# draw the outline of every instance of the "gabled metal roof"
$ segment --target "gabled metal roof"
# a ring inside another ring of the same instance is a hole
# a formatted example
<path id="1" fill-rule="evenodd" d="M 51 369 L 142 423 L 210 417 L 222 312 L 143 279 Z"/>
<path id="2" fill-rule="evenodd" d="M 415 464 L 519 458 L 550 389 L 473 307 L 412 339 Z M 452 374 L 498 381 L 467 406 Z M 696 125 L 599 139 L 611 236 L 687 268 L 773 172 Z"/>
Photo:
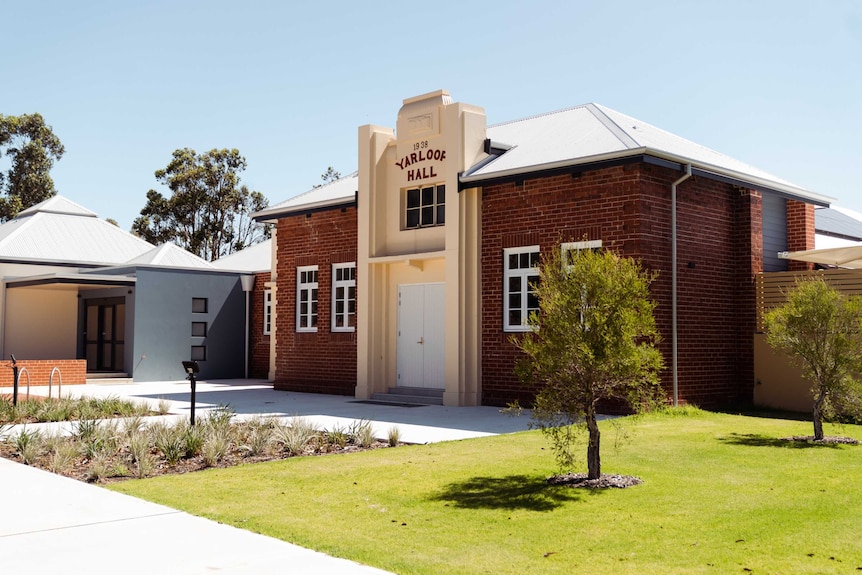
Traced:
<path id="1" fill-rule="evenodd" d="M 613 161 L 642 156 L 679 165 L 691 164 L 695 174 L 709 176 L 779 193 L 785 196 L 820 205 L 827 205 L 834 199 L 807 190 L 752 166 L 606 107 L 595 104 L 587 104 L 563 110 L 488 127 L 487 134 L 492 141 L 512 146 L 490 161 L 485 160 L 465 172 L 460 180 L 464 183 L 475 183 L 545 171 Z"/>
<path id="2" fill-rule="evenodd" d="M 239 251 L 221 258 L 211 263 L 215 268 L 234 271 L 253 272 L 261 272 L 270 271 L 272 267 L 272 240 L 269 239 L 245 248 Z"/>
<path id="3" fill-rule="evenodd" d="M 252 217 L 259 222 L 270 222 L 280 217 L 294 213 L 345 205 L 355 202 L 358 189 L 358 171 L 308 191 L 253 214 Z"/>
<path id="4" fill-rule="evenodd" d="M 460 178 L 461 184 L 479 186 L 495 180 L 511 179 L 555 171 L 589 169 L 605 164 L 644 161 L 677 168 L 690 164 L 693 174 L 765 191 L 820 206 L 827 206 L 835 199 L 803 188 L 755 167 L 606 107 L 592 103 L 491 126 L 487 130 L 489 155 L 463 173 Z M 358 185 L 358 172 L 349 176 L 294 197 L 252 215 L 258 221 L 272 221 L 285 215 L 353 203 Z"/>
<path id="5" fill-rule="evenodd" d="M 213 264 L 198 256 L 189 252 L 174 244 L 168 242 L 152 249 L 124 263 L 130 265 L 155 265 L 168 267 L 215 269 Z"/>
<path id="6" fill-rule="evenodd" d="M 0 259 L 14 260 L 75 263 L 83 265 L 100 265 L 123 263 L 154 248 L 151 244 L 98 217 L 93 213 L 60 196 L 56 196 L 48 200 L 21 212 L 15 219 L 0 225 Z"/>

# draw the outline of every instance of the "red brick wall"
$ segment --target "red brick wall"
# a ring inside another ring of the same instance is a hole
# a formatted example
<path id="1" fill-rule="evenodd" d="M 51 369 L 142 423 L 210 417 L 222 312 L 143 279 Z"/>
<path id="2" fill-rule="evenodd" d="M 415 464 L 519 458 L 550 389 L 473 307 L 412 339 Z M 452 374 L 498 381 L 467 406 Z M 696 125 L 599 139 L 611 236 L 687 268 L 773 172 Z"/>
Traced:
<path id="1" fill-rule="evenodd" d="M 670 394 L 672 385 L 671 358 L 671 183 L 680 176 L 678 172 L 641 163 L 586 172 L 579 176 L 563 175 L 486 187 L 483 193 L 482 220 L 482 404 L 503 405 L 514 399 L 529 400 L 532 391 L 523 387 L 512 374 L 517 352 L 502 328 L 502 248 L 539 243 L 543 251 L 555 247 L 561 240 L 602 239 L 604 247 L 640 259 L 646 268 L 660 273 L 651 290 L 658 304 L 655 317 L 664 340 L 660 346 L 667 362 L 662 382 Z M 729 185 L 694 177 L 681 184 L 678 191 L 678 294 L 679 398 L 700 405 L 725 404 L 743 398 L 750 400 L 753 370 L 747 368 L 753 354 L 748 316 L 753 320 L 753 272 L 762 259 L 759 198 Z"/>
<path id="2" fill-rule="evenodd" d="M 60 375 L 55 375 L 52 386 L 58 386 L 62 377 L 62 385 L 80 385 L 86 383 L 86 359 L 40 360 L 24 360 L 20 359 L 16 362 L 19 369 L 19 394 L 25 391 L 29 375 L 30 386 L 45 386 L 49 384 L 51 373 L 54 367 L 60 368 Z M 1 361 L 0 366 L 0 387 L 12 387 L 14 383 L 12 361 Z M 22 371 L 26 367 L 26 374 Z"/>
<path id="3" fill-rule="evenodd" d="M 787 204 L 788 242 L 788 251 L 803 251 L 815 248 L 815 213 L 813 205 L 791 200 L 787 200 Z M 790 260 L 788 266 L 788 271 L 801 271 L 810 270 L 814 267 L 812 263 Z"/>
<path id="4" fill-rule="evenodd" d="M 268 379 L 270 355 L 270 335 L 264 334 L 264 293 L 268 289 L 265 284 L 270 281 L 271 272 L 256 274 L 254 289 L 251 295 L 250 342 L 249 355 L 250 353 L 249 374 L 250 378 L 263 379 Z"/>
<path id="5" fill-rule="evenodd" d="M 330 332 L 331 320 L 331 264 L 357 260 L 357 213 L 355 207 L 299 215 L 279 219 L 277 226 L 278 273 L 277 284 L 277 341 L 274 388 L 305 392 L 353 395 L 356 382 L 356 333 Z M 305 265 L 318 265 L 318 331 L 314 333 L 296 333 L 296 267 Z"/>

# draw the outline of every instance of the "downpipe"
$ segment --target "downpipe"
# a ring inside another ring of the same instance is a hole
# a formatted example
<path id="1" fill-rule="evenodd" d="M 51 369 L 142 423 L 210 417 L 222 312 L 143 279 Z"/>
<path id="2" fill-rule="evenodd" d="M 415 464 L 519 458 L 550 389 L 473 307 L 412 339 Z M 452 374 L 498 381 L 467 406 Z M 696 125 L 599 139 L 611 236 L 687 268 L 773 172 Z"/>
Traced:
<path id="1" fill-rule="evenodd" d="M 678 331 L 677 320 L 678 316 L 677 285 L 677 272 L 678 268 L 677 255 L 677 186 L 692 176 L 692 167 L 690 163 L 685 166 L 685 174 L 672 183 L 671 189 L 672 211 L 671 217 L 672 239 L 672 350 L 673 406 L 677 408 L 679 399 L 678 394 Z"/>

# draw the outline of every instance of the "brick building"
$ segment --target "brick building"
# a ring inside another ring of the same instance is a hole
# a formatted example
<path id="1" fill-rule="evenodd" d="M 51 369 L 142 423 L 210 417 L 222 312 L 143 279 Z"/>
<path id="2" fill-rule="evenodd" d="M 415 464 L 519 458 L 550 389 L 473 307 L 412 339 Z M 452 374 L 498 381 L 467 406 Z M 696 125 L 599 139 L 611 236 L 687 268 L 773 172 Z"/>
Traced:
<path id="1" fill-rule="evenodd" d="M 828 205 L 829 199 L 613 110 L 592 104 L 488 127 L 482 108 L 453 102 L 444 90 L 405 100 L 397 118 L 397 130 L 366 125 L 359 129 L 359 172 L 262 211 L 255 217 L 276 224 L 273 279 L 274 316 L 269 374 L 277 388 L 384 399 L 398 393 L 425 397 L 451 405 L 501 405 L 532 396 L 512 374 L 517 354 L 510 337 L 525 330 L 524 319 L 537 304 L 529 291 L 540 252 L 553 249 L 605 248 L 641 260 L 644 266 L 659 273 L 652 290 L 667 368 L 662 378 L 670 396 L 703 406 L 751 401 L 753 393 L 754 274 L 788 268 L 777 252 L 814 248 L 814 207 Z"/>

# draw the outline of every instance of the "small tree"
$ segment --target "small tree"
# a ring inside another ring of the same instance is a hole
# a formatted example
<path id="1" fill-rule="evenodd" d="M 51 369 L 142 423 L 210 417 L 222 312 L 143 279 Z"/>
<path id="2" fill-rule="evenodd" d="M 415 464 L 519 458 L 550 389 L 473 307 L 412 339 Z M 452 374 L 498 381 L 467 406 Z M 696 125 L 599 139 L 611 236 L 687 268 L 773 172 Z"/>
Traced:
<path id="1" fill-rule="evenodd" d="M 539 314 L 532 313 L 528 321 L 533 330 L 514 342 L 527 356 L 518 364 L 518 373 L 523 382 L 541 385 L 533 407 L 533 421 L 551 440 L 561 470 L 571 469 L 576 459 L 573 453 L 576 425 L 585 425 L 588 431 L 587 463 L 589 480 L 601 478 L 600 433 L 597 422 L 598 402 L 605 400 L 622 400 L 637 410 L 652 402 L 660 393 L 658 373 L 663 365 L 662 357 L 655 345 L 659 338 L 653 315 L 655 304 L 649 299 L 649 288 L 654 276 L 643 271 L 639 264 L 630 258 L 623 258 L 609 251 L 566 251 L 565 262 L 559 249 L 543 256 L 539 271 L 540 282 L 535 287 L 539 301 Z"/>
<path id="2" fill-rule="evenodd" d="M 862 369 L 862 298 L 855 296 L 846 297 L 830 286 L 820 276 L 810 279 L 798 280 L 786 303 L 766 313 L 764 318 L 767 340 L 772 347 L 791 356 L 802 369 L 804 375 L 810 382 L 814 401 L 812 414 L 815 440 L 823 440 L 823 420 L 839 415 L 862 416 L 862 385 L 856 376 Z"/>

